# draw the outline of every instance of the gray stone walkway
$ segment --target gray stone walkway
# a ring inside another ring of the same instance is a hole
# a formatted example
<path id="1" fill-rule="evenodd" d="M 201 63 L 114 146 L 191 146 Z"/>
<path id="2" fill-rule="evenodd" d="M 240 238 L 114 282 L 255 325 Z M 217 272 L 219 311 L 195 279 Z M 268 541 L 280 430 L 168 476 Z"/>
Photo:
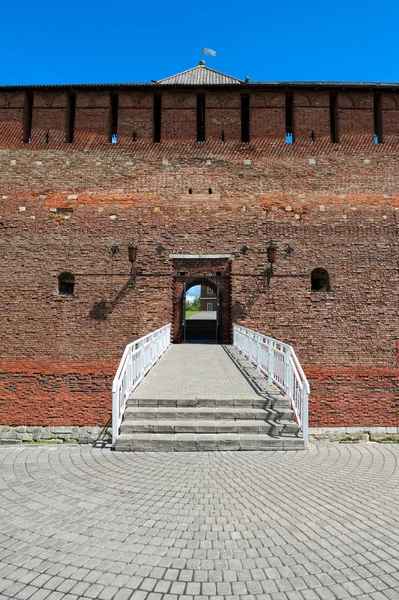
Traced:
<path id="1" fill-rule="evenodd" d="M 329 443 L 298 452 L 140 453 L 119 453 L 80 446 L 25 446 L 0 448 L 0 598 L 39 600 L 195 600 L 331 600 L 345 598 L 382 600 L 399 598 L 399 493 L 399 445 L 358 444 L 354 445 Z"/>
<path id="2" fill-rule="evenodd" d="M 176 344 L 169 347 L 165 353 L 150 371 L 134 392 L 134 398 L 173 398 L 178 399 L 195 398 L 220 400 L 239 399 L 257 399 L 261 391 L 268 391 L 279 394 L 278 389 L 268 384 L 267 379 L 257 373 L 255 369 L 251 369 L 250 377 L 245 377 L 242 370 L 238 368 L 233 360 L 238 354 L 233 347 L 208 344 Z M 263 380 L 261 390 L 257 390 L 254 385 L 259 379 Z"/>

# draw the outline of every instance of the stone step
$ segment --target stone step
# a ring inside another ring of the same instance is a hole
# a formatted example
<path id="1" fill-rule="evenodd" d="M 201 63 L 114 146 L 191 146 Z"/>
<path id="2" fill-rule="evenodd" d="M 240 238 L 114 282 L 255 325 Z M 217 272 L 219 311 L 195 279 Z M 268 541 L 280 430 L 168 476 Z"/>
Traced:
<path id="1" fill-rule="evenodd" d="M 122 425 L 121 430 L 122 433 L 166 433 L 170 434 L 185 433 L 206 433 L 213 434 L 217 433 L 260 434 L 280 435 L 284 433 L 296 434 L 298 431 L 298 425 L 294 421 L 270 422 L 252 419 L 233 420 L 188 420 L 170 421 L 157 419 L 159 420 L 149 421 L 125 420 Z"/>
<path id="2" fill-rule="evenodd" d="M 172 434 L 142 433 L 130 434 L 122 433 L 117 439 L 114 451 L 146 451 L 216 451 L 231 450 L 235 451 L 258 450 L 264 451 L 271 450 L 302 450 L 304 446 L 303 439 L 293 436 L 274 437 L 266 434 L 216 434 L 182 433 Z"/>
<path id="3" fill-rule="evenodd" d="M 291 420 L 293 417 L 293 411 L 286 407 L 269 409 L 246 407 L 166 407 L 151 406 L 149 407 L 129 406 L 125 413 L 125 420 L 135 420 L 139 421 L 152 420 L 164 420 L 169 421 L 185 419 L 186 420 L 197 420 L 204 419 L 208 421 L 213 420 L 246 420 L 250 419 L 263 421 L 268 420 Z"/>
<path id="4" fill-rule="evenodd" d="M 128 401 L 128 407 L 183 407 L 187 408 L 192 407 L 211 407 L 215 408 L 228 407 L 277 409 L 284 408 L 289 408 L 289 403 L 287 397 L 278 392 L 275 394 L 269 394 L 265 397 L 251 398 L 220 398 L 216 399 L 208 398 L 194 398 L 190 397 L 184 398 L 144 398 L 137 395 L 131 395 Z"/>

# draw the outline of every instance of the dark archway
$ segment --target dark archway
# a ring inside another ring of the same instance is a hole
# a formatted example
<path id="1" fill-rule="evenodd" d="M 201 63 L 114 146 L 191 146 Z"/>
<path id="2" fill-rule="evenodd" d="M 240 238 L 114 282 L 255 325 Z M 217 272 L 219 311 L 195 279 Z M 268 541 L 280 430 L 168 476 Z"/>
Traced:
<path id="1" fill-rule="evenodd" d="M 329 274 L 327 270 L 323 268 L 315 268 L 311 273 L 311 290 L 314 292 L 331 292 L 330 279 Z"/>
<path id="2" fill-rule="evenodd" d="M 186 291 L 196 285 L 205 285 L 215 291 L 219 290 L 219 304 L 216 334 L 216 343 L 230 344 L 232 339 L 231 314 L 231 283 L 230 279 L 231 267 L 231 258 L 223 256 L 196 255 L 190 256 L 174 257 L 173 262 L 175 273 L 173 281 L 173 308 L 172 327 L 173 343 L 181 343 L 185 341 L 185 321 L 184 300 Z M 206 299 L 205 304 L 202 308 L 206 308 Z"/>
<path id="3" fill-rule="evenodd" d="M 189 279 L 185 282 L 182 300 L 183 332 L 183 341 L 187 343 L 217 343 L 220 338 L 220 334 L 219 330 L 221 319 L 221 310 L 219 282 L 206 278 L 201 277 L 199 278 Z M 188 292 L 197 286 L 199 290 L 198 300 L 195 304 L 195 310 L 187 310 L 194 307 L 188 305 Z"/>
<path id="4" fill-rule="evenodd" d="M 70 296 L 70 297 L 74 296 L 75 278 L 73 274 L 69 272 L 62 272 L 58 277 L 58 292 L 60 296 L 66 296 L 66 297 Z"/>

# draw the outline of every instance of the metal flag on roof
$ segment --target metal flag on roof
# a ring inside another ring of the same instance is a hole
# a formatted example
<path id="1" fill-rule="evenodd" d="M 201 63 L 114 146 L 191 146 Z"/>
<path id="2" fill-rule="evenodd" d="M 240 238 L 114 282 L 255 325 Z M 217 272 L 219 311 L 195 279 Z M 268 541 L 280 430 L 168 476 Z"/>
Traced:
<path id="1" fill-rule="evenodd" d="M 208 48 L 202 48 L 202 54 L 205 55 L 212 56 L 216 56 L 216 51 L 213 50 Z"/>

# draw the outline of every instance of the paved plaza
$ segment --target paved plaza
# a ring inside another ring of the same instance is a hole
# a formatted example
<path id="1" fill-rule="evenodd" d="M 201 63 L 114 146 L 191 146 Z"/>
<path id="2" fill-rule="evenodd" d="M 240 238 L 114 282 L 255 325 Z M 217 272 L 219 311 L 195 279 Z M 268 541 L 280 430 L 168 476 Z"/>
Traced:
<path id="1" fill-rule="evenodd" d="M 111 599 L 158 600 L 228 599 L 265 600 L 328 600 L 347 598 L 382 600 L 399 598 L 399 494 L 398 445 L 325 443 L 300 452 L 115 453 L 108 450 L 74 445 L 1 447 L 0 452 L 2 474 L 0 486 L 0 598 L 43 600 Z"/>

